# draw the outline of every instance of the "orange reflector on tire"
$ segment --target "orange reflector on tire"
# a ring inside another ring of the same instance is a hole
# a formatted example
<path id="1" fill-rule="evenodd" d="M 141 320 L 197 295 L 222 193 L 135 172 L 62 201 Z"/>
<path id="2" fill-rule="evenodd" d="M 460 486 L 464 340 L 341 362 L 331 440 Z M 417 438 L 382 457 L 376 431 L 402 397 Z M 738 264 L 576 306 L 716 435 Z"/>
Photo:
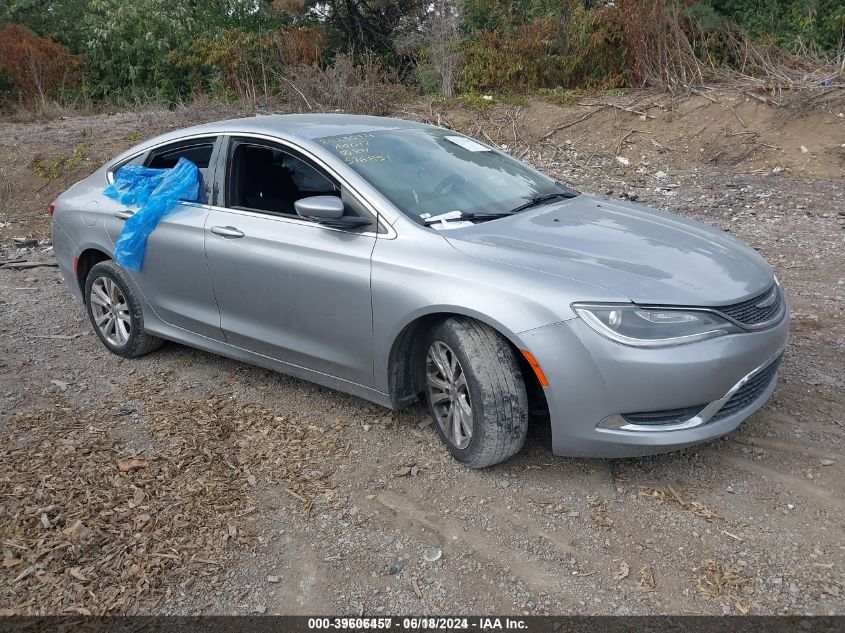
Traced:
<path id="1" fill-rule="evenodd" d="M 521 352 L 532 368 L 541 386 L 545 388 L 549 386 L 549 383 L 543 371 L 535 357 L 527 350 L 523 349 Z"/>

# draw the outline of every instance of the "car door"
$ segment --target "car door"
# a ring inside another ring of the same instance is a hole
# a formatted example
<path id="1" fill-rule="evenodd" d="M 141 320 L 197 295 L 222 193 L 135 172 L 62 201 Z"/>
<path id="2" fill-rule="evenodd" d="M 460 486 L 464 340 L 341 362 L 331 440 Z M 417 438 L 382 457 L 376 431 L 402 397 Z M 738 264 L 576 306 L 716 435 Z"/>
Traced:
<path id="1" fill-rule="evenodd" d="M 174 142 L 155 148 L 129 161 L 155 168 L 172 168 L 182 156 L 198 165 L 203 178 L 199 202 L 181 202 L 161 219 L 148 238 L 142 268 L 137 272 L 128 272 L 156 315 L 167 323 L 198 334 L 223 341 L 219 312 L 213 292 L 204 253 L 204 227 L 209 208 L 206 202 L 211 194 L 215 153 L 221 137 L 209 136 Z M 113 208 L 112 213 L 105 214 L 107 231 L 112 241 L 117 242 L 125 220 L 136 210 L 127 208 L 117 201 L 104 198 Z"/>
<path id="2" fill-rule="evenodd" d="M 225 172 L 219 178 L 219 196 L 206 221 L 206 255 L 225 336 L 230 344 L 291 364 L 367 386 L 373 385 L 370 261 L 375 241 L 375 217 L 371 228 L 360 230 L 341 230 L 323 226 L 296 216 L 293 206 L 294 200 L 313 195 L 342 195 L 348 214 L 358 215 L 367 213 L 338 179 L 312 159 L 288 145 L 252 138 L 231 138 L 226 151 Z"/>

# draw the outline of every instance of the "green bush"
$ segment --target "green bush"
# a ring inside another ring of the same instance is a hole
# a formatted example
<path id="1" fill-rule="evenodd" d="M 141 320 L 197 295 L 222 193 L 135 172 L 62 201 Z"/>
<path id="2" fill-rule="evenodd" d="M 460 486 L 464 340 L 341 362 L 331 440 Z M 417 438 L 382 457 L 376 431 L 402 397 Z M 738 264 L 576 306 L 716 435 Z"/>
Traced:
<path id="1" fill-rule="evenodd" d="M 701 81 L 708 68 L 742 68 L 748 57 L 745 45 L 755 41 L 766 44 L 766 52 L 787 49 L 807 58 L 840 54 L 845 38 L 845 3 L 841 0 L 399 0 L 205 0 L 201 2 L 174 2 L 170 0 L 53 0 L 46 11 L 44 0 L 0 0 L 0 30 L 23 29 L 39 41 L 39 50 L 63 51 L 63 56 L 47 55 L 36 76 L 19 62 L 20 37 L 10 39 L 14 46 L 0 62 L 0 99 L 34 107 L 26 81 L 36 81 L 41 92 L 53 100 L 116 102 L 160 101 L 173 104 L 203 92 L 216 99 L 247 98 L 290 92 L 291 73 L 304 71 L 309 82 L 340 58 L 338 69 L 348 67 L 347 56 L 358 66 L 365 55 L 375 54 L 380 69 L 431 94 L 452 94 L 453 87 L 470 94 L 634 87 L 645 84 L 684 85 Z M 72 60 L 73 73 L 54 73 L 52 58 Z"/>

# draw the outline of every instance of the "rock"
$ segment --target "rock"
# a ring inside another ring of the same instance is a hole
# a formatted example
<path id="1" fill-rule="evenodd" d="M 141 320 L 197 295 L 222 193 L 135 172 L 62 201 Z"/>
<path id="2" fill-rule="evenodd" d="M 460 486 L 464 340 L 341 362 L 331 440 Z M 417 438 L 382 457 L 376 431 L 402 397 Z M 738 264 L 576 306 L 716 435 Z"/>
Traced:
<path id="1" fill-rule="evenodd" d="M 398 559 L 389 567 L 388 572 L 391 575 L 395 575 L 401 572 L 405 567 L 406 563 L 406 559 Z"/>
<path id="2" fill-rule="evenodd" d="M 830 459 L 822 459 L 819 463 L 823 466 L 830 466 L 834 465 L 837 461 Z"/>
<path id="3" fill-rule="evenodd" d="M 440 559 L 442 555 L 442 551 L 437 548 L 427 548 L 423 554 L 423 558 L 428 562 L 434 562 Z"/>
<path id="4" fill-rule="evenodd" d="M 408 476 L 411 474 L 412 468 L 410 467 L 403 467 L 394 472 L 394 476 L 397 477 L 403 477 Z"/>
<path id="5" fill-rule="evenodd" d="M 808 153 L 809 151 L 807 147 L 803 145 L 801 145 L 800 148 L 801 152 L 804 154 Z"/>
<path id="6" fill-rule="evenodd" d="M 620 164 L 624 166 L 628 166 L 630 165 L 630 161 L 628 158 L 621 156 L 617 156 L 616 159 Z"/>
<path id="7" fill-rule="evenodd" d="M 266 580 L 270 583 L 275 584 L 280 582 L 280 580 L 279 576 L 273 575 L 269 575 Z"/>
<path id="8" fill-rule="evenodd" d="M 668 179 L 668 175 L 666 172 L 662 171 L 657 171 L 654 175 L 654 176 L 657 180 L 664 181 Z"/>
<path id="9" fill-rule="evenodd" d="M 12 239 L 14 244 L 17 249 L 26 249 L 35 247 L 39 244 L 36 239 L 28 238 L 16 237 Z"/>

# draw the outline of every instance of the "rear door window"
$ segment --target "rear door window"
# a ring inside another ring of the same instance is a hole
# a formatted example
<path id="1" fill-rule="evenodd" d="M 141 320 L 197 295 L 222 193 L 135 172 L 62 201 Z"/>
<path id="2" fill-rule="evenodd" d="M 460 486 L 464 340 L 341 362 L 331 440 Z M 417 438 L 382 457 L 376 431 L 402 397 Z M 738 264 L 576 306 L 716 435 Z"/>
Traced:
<path id="1" fill-rule="evenodd" d="M 180 141 L 155 148 L 150 151 L 145 163 L 146 167 L 161 169 L 171 169 L 176 165 L 180 158 L 185 158 L 193 163 L 198 167 L 202 179 L 199 202 L 204 202 L 210 199 L 210 189 L 209 184 L 210 166 L 218 136 Z"/>
<path id="2" fill-rule="evenodd" d="M 186 158 L 195 164 L 206 177 L 214 146 L 214 138 L 208 139 L 197 139 L 172 145 L 165 146 L 152 151 L 147 162 L 146 167 L 168 169 L 174 167 L 180 158 Z"/>

